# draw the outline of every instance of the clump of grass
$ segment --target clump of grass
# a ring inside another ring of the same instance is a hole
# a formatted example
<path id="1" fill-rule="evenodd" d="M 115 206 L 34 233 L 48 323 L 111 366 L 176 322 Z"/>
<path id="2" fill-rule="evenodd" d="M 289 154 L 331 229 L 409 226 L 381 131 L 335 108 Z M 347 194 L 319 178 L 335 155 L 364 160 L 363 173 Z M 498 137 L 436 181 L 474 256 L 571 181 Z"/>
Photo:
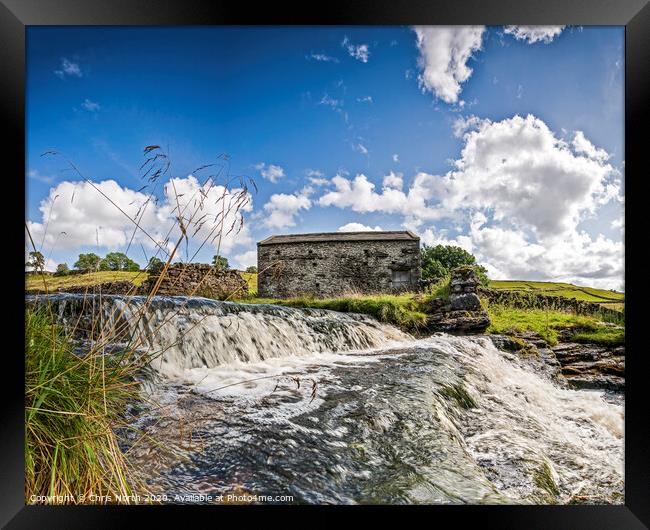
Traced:
<path id="1" fill-rule="evenodd" d="M 449 275 L 442 278 L 435 283 L 434 283 L 426 287 L 426 294 L 434 298 L 440 298 L 446 301 L 449 301 L 450 289 L 450 277 Z"/>
<path id="2" fill-rule="evenodd" d="M 91 495 L 110 496 L 113 502 L 128 502 L 134 493 L 135 480 L 132 476 L 113 429 L 123 422 L 123 413 L 128 402 L 137 396 L 136 383 L 132 377 L 135 369 L 133 363 L 119 363 L 115 358 L 96 354 L 81 356 L 74 354 L 70 343 L 58 327 L 52 324 L 44 310 L 36 311 L 30 309 L 25 312 L 25 494 L 27 503 L 73 504 L 91 501 Z"/>
<path id="3" fill-rule="evenodd" d="M 537 468 L 533 473 L 533 479 L 536 486 L 546 492 L 552 499 L 556 499 L 560 494 L 559 488 L 554 478 L 552 469 L 548 461 L 544 460 L 540 467 Z"/>
<path id="4" fill-rule="evenodd" d="M 300 297 L 285 299 L 268 299 L 254 298 L 245 301 L 249 303 L 264 303 L 299 308 L 317 308 L 349 313 L 359 313 L 369 315 L 382 322 L 394 325 L 408 332 L 417 332 L 425 326 L 427 318 L 421 307 L 421 300 L 411 293 L 396 295 L 352 295 L 341 297 L 329 298 Z"/>
<path id="5" fill-rule="evenodd" d="M 438 391 L 440 395 L 447 399 L 452 400 L 461 408 L 466 409 L 476 408 L 477 404 L 473 397 L 469 393 L 462 383 L 458 383 L 451 385 L 443 385 L 439 391 Z"/>

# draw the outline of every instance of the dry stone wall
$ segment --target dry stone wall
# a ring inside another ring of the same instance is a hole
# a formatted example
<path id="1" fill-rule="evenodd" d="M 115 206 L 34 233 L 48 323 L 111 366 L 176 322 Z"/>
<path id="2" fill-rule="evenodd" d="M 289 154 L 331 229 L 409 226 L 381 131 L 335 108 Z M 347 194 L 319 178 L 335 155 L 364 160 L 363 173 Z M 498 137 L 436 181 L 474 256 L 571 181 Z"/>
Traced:
<path id="1" fill-rule="evenodd" d="M 229 270 L 221 271 L 208 264 L 173 264 L 167 270 L 156 293 L 157 295 L 170 296 L 190 295 L 201 296 L 218 299 L 233 298 L 238 298 L 248 294 L 248 284 L 237 271 Z M 140 288 L 141 294 L 148 294 L 157 283 L 160 273 L 152 273 Z"/>

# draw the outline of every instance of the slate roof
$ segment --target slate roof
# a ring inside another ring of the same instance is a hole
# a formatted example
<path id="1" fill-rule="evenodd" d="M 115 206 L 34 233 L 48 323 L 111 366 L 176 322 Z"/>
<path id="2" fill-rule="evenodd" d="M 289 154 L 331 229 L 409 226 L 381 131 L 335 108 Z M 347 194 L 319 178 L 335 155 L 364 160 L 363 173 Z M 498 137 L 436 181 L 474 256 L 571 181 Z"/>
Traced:
<path id="1" fill-rule="evenodd" d="M 271 236 L 259 242 L 258 245 L 264 245 L 313 242 L 334 242 L 357 241 L 419 241 L 419 237 L 409 231 L 366 231 L 364 232 L 341 232 L 319 233 L 301 234 L 279 235 Z"/>

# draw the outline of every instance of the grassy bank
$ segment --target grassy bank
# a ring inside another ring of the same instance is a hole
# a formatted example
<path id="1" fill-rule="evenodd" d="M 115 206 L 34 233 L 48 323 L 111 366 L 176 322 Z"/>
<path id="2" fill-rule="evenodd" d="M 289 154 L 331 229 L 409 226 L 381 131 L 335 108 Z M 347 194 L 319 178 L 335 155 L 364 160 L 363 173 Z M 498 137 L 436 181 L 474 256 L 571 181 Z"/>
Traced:
<path id="1" fill-rule="evenodd" d="M 26 503 L 73 504 L 91 501 L 91 495 L 115 497 L 133 495 L 134 484 L 125 459 L 118 445 L 114 429 L 123 423 L 122 416 L 128 401 L 138 396 L 132 376 L 135 368 L 132 364 L 116 362 L 113 358 L 91 353 L 82 357 L 74 354 L 68 340 L 57 327 L 53 326 L 44 311 L 27 310 L 25 318 L 25 488 Z"/>
<path id="2" fill-rule="evenodd" d="M 77 274 L 73 274 L 62 276 L 31 274 L 25 277 L 25 287 L 26 291 L 35 290 L 45 290 L 45 284 L 48 291 L 52 291 L 62 288 L 77 286 L 90 286 L 120 280 L 127 280 L 132 282 L 136 285 L 140 285 L 147 277 L 147 272 L 109 271 L 100 271 Z"/>
<path id="3" fill-rule="evenodd" d="M 508 334 L 524 332 L 534 332 L 538 334 L 552 346 L 558 343 L 559 332 L 565 330 L 569 332 L 569 340 L 576 342 L 589 343 L 613 346 L 625 344 L 625 328 L 612 327 L 603 322 L 596 316 L 587 316 L 558 311 L 552 311 L 515 309 L 504 306 L 493 305 L 488 307 L 488 312 L 492 323 L 487 330 L 488 333 L 503 333 Z"/>
<path id="4" fill-rule="evenodd" d="M 272 299 L 254 298 L 243 300 L 248 303 L 265 303 L 300 308 L 316 308 L 344 312 L 367 314 L 382 322 L 389 323 L 409 332 L 417 332 L 423 328 L 427 316 L 422 309 L 423 297 L 409 293 L 399 295 L 351 295 L 344 297 L 318 299 L 310 297 L 302 297 L 286 299 Z"/>

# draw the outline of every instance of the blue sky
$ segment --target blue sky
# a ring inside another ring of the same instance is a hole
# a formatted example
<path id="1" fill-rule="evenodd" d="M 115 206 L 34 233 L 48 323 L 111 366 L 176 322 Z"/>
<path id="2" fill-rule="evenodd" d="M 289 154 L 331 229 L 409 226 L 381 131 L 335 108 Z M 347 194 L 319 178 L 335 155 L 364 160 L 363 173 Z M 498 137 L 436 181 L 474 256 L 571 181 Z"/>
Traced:
<path id="1" fill-rule="evenodd" d="M 98 187 L 126 208 L 137 209 L 151 192 L 159 199 L 145 216 L 151 232 L 173 230 L 173 199 L 165 195 L 163 178 L 156 188 L 141 178 L 142 148 L 153 143 L 163 147 L 172 161 L 171 175 L 190 194 L 204 184 L 205 173 L 188 178 L 198 166 L 216 162 L 223 152 L 230 157 L 224 172 L 256 179 L 239 237 L 224 238 L 220 249 L 236 267 L 255 264 L 255 242 L 275 233 L 296 233 L 359 228 L 412 229 L 427 243 L 456 243 L 475 253 L 495 277 L 566 280 L 612 288 L 623 288 L 622 222 L 624 185 L 623 27 L 424 27 L 263 27 L 113 28 L 29 27 L 27 35 L 27 218 L 38 247 L 41 242 L 50 267 L 65 260 L 71 266 L 79 252 L 127 249 L 133 229 L 118 210 L 100 205 Z M 136 233 L 128 253 L 141 264 L 157 250 L 146 237 Z M 90 186 L 69 170 L 61 157 L 40 155 L 51 148 L 65 154 L 95 186 Z M 195 259 L 209 261 L 216 248 L 205 245 Z"/>

